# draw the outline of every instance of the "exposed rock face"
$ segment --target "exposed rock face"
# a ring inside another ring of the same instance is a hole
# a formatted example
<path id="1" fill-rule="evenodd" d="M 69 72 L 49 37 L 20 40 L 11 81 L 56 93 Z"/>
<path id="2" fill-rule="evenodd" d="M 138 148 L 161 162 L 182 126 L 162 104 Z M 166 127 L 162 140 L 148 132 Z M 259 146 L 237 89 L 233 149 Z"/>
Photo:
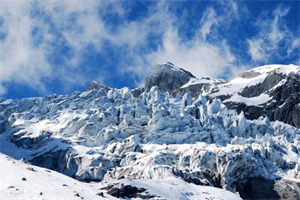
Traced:
<path id="1" fill-rule="evenodd" d="M 263 177 L 249 177 L 244 180 L 241 180 L 237 185 L 240 196 L 244 199 L 292 199 L 299 200 L 300 198 L 300 183 L 289 180 L 282 179 L 278 180 L 273 180 L 267 179 Z"/>
<path id="2" fill-rule="evenodd" d="M 228 101 L 225 101 L 232 96 L 221 96 L 221 99 L 225 102 L 225 105 L 232 109 L 235 109 L 239 112 L 243 111 L 248 119 L 256 119 L 264 115 L 268 116 L 270 120 L 274 121 L 278 120 L 294 126 L 300 129 L 299 122 L 299 118 L 300 114 L 299 110 L 300 96 L 300 74 L 291 73 L 287 75 L 277 73 L 275 71 L 267 75 L 263 82 L 252 86 L 243 88 L 239 94 L 243 97 L 251 98 L 260 96 L 262 94 L 266 94 L 270 96 L 269 100 L 259 105 L 246 105 L 245 103 Z M 219 98 L 220 96 L 215 96 Z"/>
<path id="3" fill-rule="evenodd" d="M 150 71 L 147 77 L 146 76 L 145 86 L 145 90 L 146 92 L 150 91 L 151 87 L 154 86 L 158 86 L 162 91 L 169 92 L 170 94 L 175 90 L 179 88 L 190 80 L 190 78 L 196 78 L 191 73 L 185 70 L 180 68 L 176 68 L 172 63 L 167 62 L 167 63 L 154 66 Z"/>
<path id="4" fill-rule="evenodd" d="M 299 103 L 295 105 L 294 104 L 293 111 L 293 121 L 294 125 L 298 128 L 300 128 L 300 105 Z"/>
<path id="5" fill-rule="evenodd" d="M 254 97 L 258 96 L 263 93 L 266 92 L 272 88 L 277 84 L 284 78 L 286 78 L 286 76 L 282 74 L 279 74 L 274 71 L 275 72 L 272 72 L 268 75 L 267 75 L 263 82 L 259 83 L 256 85 L 248 86 L 243 89 L 242 90 L 240 93 L 241 96 L 246 97 Z M 254 74 L 253 76 L 252 74 L 251 78 L 255 78 Z M 248 78 L 248 76 L 244 76 L 244 77 Z M 242 76 L 244 75 L 240 75 Z"/>
<path id="6" fill-rule="evenodd" d="M 172 92 L 172 96 L 175 97 L 178 95 L 179 95 L 183 96 L 185 93 L 190 92 L 193 98 L 196 98 L 201 94 L 208 91 L 211 88 L 216 85 L 218 85 L 224 83 L 224 81 L 218 80 L 211 80 L 210 78 L 206 78 L 196 79 L 192 78 L 189 82 L 177 89 Z"/>
<path id="7" fill-rule="evenodd" d="M 291 73 L 286 79 L 286 83 L 280 86 L 275 89 L 276 90 L 269 92 L 276 101 L 276 103 L 271 103 L 271 104 L 267 109 L 269 112 L 270 119 L 275 120 L 283 121 L 284 122 L 295 126 L 300 129 L 299 123 L 299 119 L 300 111 L 299 113 L 300 93 L 300 73 L 295 74 Z"/>
<path id="8" fill-rule="evenodd" d="M 132 90 L 131 89 L 131 93 L 132 93 L 134 97 L 138 97 L 144 92 L 144 88 L 136 88 Z"/>

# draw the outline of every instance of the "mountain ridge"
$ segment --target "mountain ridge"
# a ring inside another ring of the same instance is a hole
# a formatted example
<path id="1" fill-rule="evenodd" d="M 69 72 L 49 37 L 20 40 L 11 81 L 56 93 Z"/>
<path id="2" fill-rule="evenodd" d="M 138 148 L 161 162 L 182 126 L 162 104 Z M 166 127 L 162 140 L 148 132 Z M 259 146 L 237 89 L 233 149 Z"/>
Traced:
<path id="1" fill-rule="evenodd" d="M 168 62 L 154 65 L 150 70 L 146 78 L 144 87 L 131 90 L 134 96 L 137 97 L 145 91 L 149 92 L 152 86 L 156 86 L 164 92 L 168 92 L 171 96 L 175 97 L 179 95 L 183 96 L 185 93 L 190 92 L 193 98 L 197 98 L 201 93 L 211 99 L 219 98 L 228 108 L 237 110 L 239 113 L 243 111 L 248 119 L 258 119 L 260 116 L 267 115 L 271 121 L 279 120 L 299 128 L 300 126 L 300 114 L 298 114 L 300 109 L 300 81 L 300 67 L 292 64 L 288 65 L 283 65 L 275 64 L 256 67 L 243 72 L 236 77 L 228 81 L 206 78 L 197 78 L 191 73 Z"/>

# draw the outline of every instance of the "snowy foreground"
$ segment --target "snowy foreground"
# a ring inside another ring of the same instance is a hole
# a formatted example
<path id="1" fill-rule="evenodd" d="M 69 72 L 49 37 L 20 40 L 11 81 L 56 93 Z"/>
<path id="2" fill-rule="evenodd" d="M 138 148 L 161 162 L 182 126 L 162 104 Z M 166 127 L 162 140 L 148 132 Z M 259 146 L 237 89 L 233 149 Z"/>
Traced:
<path id="1" fill-rule="evenodd" d="M 54 199 L 58 198 L 63 199 L 88 199 L 115 198 L 190 199 L 237 199 L 239 194 L 242 198 L 271 199 L 300 199 L 300 129 L 278 121 L 270 121 L 266 115 L 253 120 L 246 119 L 244 113 L 229 109 L 217 98 L 212 98 L 203 94 L 194 97 L 188 92 L 182 95 L 173 96 L 155 86 L 135 96 L 128 88 L 116 89 L 100 86 L 84 92 L 75 92 L 70 95 L 54 95 L 38 98 L 30 98 L 15 100 L 0 99 L 0 142 L 1 162 L 1 199 Z M 223 84 L 217 87 L 225 89 L 231 87 L 233 83 L 227 87 Z M 27 161 L 30 165 L 14 159 Z M 14 158 L 9 158 L 4 154 Z"/>
<path id="2" fill-rule="evenodd" d="M 57 200 L 82 199 L 118 199 L 106 193 L 107 184 L 95 183 L 86 183 L 78 181 L 62 174 L 51 170 L 34 166 L 19 160 L 16 160 L 3 154 L 0 154 L 0 161 L 1 165 L 0 176 L 0 199 L 18 199 L 22 200 L 27 199 L 53 199 Z M 236 194 L 217 188 L 206 186 L 198 186 L 194 184 L 188 184 L 180 179 L 176 178 L 171 178 L 163 180 L 122 180 L 114 182 L 117 188 L 120 184 L 135 186 L 139 188 L 147 189 L 139 194 L 142 196 L 146 196 L 150 194 L 155 199 L 203 199 L 220 200 L 224 199 L 238 200 L 240 199 Z"/>

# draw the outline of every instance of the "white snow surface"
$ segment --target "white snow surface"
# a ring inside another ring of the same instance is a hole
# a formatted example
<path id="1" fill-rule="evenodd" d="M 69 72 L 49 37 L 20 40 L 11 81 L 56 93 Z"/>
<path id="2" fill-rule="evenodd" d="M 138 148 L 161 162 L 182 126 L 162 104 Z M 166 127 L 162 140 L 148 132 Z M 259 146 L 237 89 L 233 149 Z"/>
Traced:
<path id="1" fill-rule="evenodd" d="M 91 184 L 81 182 L 57 172 L 47 169 L 31 165 L 20 160 L 16 160 L 1 153 L 0 154 L 0 199 L 5 200 L 27 200 L 36 199 L 67 200 L 72 199 L 77 200 L 81 198 L 88 199 L 107 199 L 97 195 L 98 192 L 95 186 Z M 116 199 L 111 196 L 108 197 L 111 199 Z M 77 193 L 79 196 L 78 198 Z"/>
<path id="2" fill-rule="evenodd" d="M 257 106 L 265 103 L 272 99 L 268 94 L 264 93 L 258 96 L 249 98 L 245 97 L 242 96 L 236 93 L 234 93 L 230 98 L 225 100 L 224 102 L 240 102 L 245 104 L 249 106 L 254 105 L 252 106 Z"/>
<path id="3" fill-rule="evenodd" d="M 223 81 L 215 79 L 203 78 L 191 78 L 187 83 L 180 87 L 182 88 L 186 88 L 192 85 L 203 84 L 208 84 L 213 85 L 217 83 L 221 83 Z"/>

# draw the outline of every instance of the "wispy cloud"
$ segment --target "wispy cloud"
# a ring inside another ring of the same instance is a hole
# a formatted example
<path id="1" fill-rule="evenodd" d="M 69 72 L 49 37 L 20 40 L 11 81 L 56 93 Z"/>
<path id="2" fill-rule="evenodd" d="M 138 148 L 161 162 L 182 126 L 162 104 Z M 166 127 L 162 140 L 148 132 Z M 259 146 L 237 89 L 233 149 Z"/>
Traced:
<path id="1" fill-rule="evenodd" d="M 269 63 L 272 57 L 276 56 L 277 57 L 282 58 L 294 52 L 298 47 L 296 42 L 300 37 L 296 35 L 286 26 L 284 19 L 289 13 L 290 8 L 279 5 L 272 13 L 272 17 L 269 18 L 263 15 L 256 21 L 255 25 L 259 30 L 258 34 L 251 38 L 247 40 L 249 47 L 249 53 L 254 61 L 259 61 L 265 63 Z M 284 44 L 288 48 L 282 48 Z M 283 52 L 281 51 L 286 50 Z"/>
<path id="2" fill-rule="evenodd" d="M 203 16 L 204 16 L 201 20 L 201 22 L 200 22 L 202 25 L 200 31 L 205 41 L 207 36 L 211 31 L 211 30 L 214 25 L 218 25 L 218 21 L 215 10 L 212 8 L 208 8 L 210 9 L 207 9 Z"/>

